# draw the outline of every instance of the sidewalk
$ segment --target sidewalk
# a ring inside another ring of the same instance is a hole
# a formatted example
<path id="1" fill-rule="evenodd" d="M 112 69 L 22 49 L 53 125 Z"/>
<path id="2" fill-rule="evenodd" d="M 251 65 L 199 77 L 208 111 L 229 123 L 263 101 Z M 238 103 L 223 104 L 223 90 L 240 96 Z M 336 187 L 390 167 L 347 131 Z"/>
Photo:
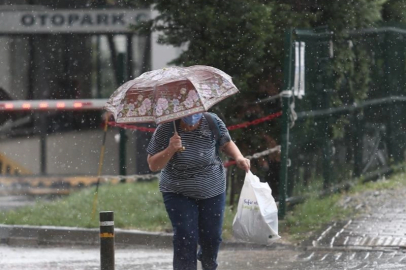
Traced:
<path id="1" fill-rule="evenodd" d="M 406 249 L 406 188 L 400 188 L 402 189 L 375 191 L 369 191 L 352 197 L 348 197 L 342 206 L 349 207 L 362 208 L 362 214 L 344 222 L 335 223 L 330 225 L 313 240 L 311 242 L 307 241 L 306 245 L 322 248 L 365 248 L 374 249 L 379 248 Z"/>

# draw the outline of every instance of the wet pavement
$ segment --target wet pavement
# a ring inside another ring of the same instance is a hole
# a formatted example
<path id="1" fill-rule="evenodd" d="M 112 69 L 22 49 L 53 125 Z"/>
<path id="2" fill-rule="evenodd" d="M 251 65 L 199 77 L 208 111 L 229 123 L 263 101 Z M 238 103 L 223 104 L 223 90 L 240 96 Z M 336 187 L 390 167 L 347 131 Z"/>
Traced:
<path id="1" fill-rule="evenodd" d="M 389 248 L 406 248 L 406 206 L 405 202 L 406 194 L 406 189 L 404 189 L 365 192 L 357 196 L 351 198 L 352 202 L 347 202 L 353 204 L 351 207 L 363 207 L 362 214 L 354 218 L 347 221 L 334 223 L 329 226 L 312 242 L 312 246 L 319 247 L 327 247 L 331 248 L 338 247 L 350 247 Z"/>
<path id="2" fill-rule="evenodd" d="M 349 220 L 330 224 L 312 238 L 304 242 L 301 246 L 287 245 L 276 245 L 268 247 L 241 247 L 235 248 L 231 246 L 223 247 L 219 254 L 219 270 L 274 269 L 306 270 L 315 269 L 325 270 L 330 269 L 359 269 L 382 270 L 389 269 L 406 270 L 406 208 L 404 202 L 406 195 L 406 188 L 393 190 L 375 191 L 354 195 L 343 200 L 343 207 L 351 207 L 363 210 L 361 214 Z M 81 270 L 100 269 L 100 254 L 97 246 L 85 247 L 78 245 L 71 247 L 46 246 L 36 245 L 29 247 L 24 247 L 20 245 L 12 245 L 0 244 L 0 269 L 15 270 L 61 269 L 66 270 Z M 117 270 L 138 269 L 172 269 L 172 250 L 167 248 L 149 248 L 145 246 L 134 246 L 125 248 L 120 246 L 116 246 L 115 259 Z M 19 205 L 11 201 L 11 205 Z"/>
<path id="3" fill-rule="evenodd" d="M 356 250 L 352 251 L 334 250 L 317 250 L 279 249 L 275 250 L 269 249 L 252 250 L 246 249 L 238 249 L 234 250 L 221 250 L 219 256 L 219 270 L 242 270 L 253 269 L 257 270 L 272 269 L 277 270 L 288 269 L 292 270 L 329 269 L 335 270 L 340 269 L 394 269 L 399 270 L 406 269 L 406 253 L 401 250 Z M 100 269 L 99 250 L 95 248 L 73 248 L 59 247 L 35 248 L 13 247 L 0 244 L 0 269 L 15 270 L 52 270 L 56 269 L 65 270 L 87 270 Z M 172 251 L 168 249 L 116 249 L 115 256 L 116 270 L 125 270 L 129 269 L 138 270 L 144 270 L 155 269 L 159 270 L 172 269 Z"/>

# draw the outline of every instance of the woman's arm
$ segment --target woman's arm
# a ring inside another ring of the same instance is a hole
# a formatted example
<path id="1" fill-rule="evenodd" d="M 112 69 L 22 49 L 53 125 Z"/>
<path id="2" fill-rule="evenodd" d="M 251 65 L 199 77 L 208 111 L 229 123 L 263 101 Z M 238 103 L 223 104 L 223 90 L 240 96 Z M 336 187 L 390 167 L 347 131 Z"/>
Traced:
<path id="1" fill-rule="evenodd" d="M 231 142 L 226 143 L 221 149 L 226 155 L 235 160 L 238 167 L 246 171 L 247 173 L 250 169 L 250 160 L 244 157 L 241 153 L 239 149 L 233 141 L 229 141 Z"/>
<path id="2" fill-rule="evenodd" d="M 162 151 L 153 155 L 154 156 L 148 155 L 147 160 L 150 170 L 154 172 L 163 169 L 167 164 L 172 157 L 182 146 L 181 138 L 176 132 L 170 139 L 168 147 Z"/>

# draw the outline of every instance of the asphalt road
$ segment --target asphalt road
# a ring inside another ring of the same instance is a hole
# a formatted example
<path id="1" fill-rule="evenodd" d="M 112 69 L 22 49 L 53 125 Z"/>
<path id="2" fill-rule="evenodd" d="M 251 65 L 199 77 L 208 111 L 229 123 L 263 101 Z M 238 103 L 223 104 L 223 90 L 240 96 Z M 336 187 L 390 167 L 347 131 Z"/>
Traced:
<path id="1" fill-rule="evenodd" d="M 399 270 L 406 269 L 406 253 L 401 250 L 316 250 L 284 249 L 259 249 L 255 250 L 243 249 L 221 250 L 219 256 L 219 270 L 245 270 L 249 269 L 258 270 L 272 269 L 277 270 L 287 269 L 292 270 L 310 270 L 318 269 L 322 270 L 357 269 L 383 270 L 394 269 Z M 100 254 L 98 248 L 91 248 L 41 247 L 14 247 L 0 244 L 0 269 L 15 270 L 87 270 L 100 269 Z M 159 270 L 172 269 L 172 251 L 168 249 L 129 249 L 121 248 L 115 250 L 115 270 L 139 270 L 143 269 L 147 270 L 154 269 Z"/>

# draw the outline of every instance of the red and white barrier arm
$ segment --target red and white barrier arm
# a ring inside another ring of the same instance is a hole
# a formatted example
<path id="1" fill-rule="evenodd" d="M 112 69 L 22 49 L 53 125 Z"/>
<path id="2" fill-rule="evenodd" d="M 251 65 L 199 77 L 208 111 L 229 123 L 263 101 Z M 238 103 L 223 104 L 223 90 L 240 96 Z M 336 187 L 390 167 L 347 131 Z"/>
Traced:
<path id="1" fill-rule="evenodd" d="M 261 118 L 259 118 L 250 122 L 246 122 L 239 124 L 231 126 L 228 126 L 227 129 L 231 131 L 232 130 L 243 128 L 253 125 L 257 125 L 263 122 L 268 121 L 281 116 L 282 114 L 282 112 L 280 111 L 278 112 L 277 112 Z"/>
<path id="2" fill-rule="evenodd" d="M 22 100 L 4 101 L 0 101 L 0 111 L 11 111 L 9 112 L 18 111 L 34 111 L 67 110 L 103 110 L 104 107 L 108 99 L 62 99 L 60 100 Z"/>
<path id="3" fill-rule="evenodd" d="M 154 132 L 155 130 L 155 128 L 150 128 L 146 127 L 138 126 L 127 124 L 117 123 L 113 121 L 109 121 L 108 124 L 109 125 L 114 127 L 118 127 L 131 130 L 137 130 L 145 132 Z"/>

